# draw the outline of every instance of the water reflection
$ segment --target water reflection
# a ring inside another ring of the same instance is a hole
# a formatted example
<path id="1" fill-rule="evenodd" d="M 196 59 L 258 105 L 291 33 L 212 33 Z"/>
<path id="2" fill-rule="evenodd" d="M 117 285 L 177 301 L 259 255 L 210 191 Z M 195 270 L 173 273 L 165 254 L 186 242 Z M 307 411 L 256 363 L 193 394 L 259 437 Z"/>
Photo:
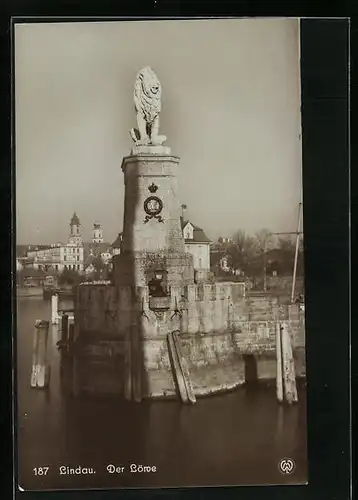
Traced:
<path id="1" fill-rule="evenodd" d="M 243 387 L 231 393 L 198 399 L 196 406 L 183 406 L 177 401 L 145 402 L 139 404 L 108 398 L 66 398 L 60 389 L 59 354 L 55 344 L 60 335 L 56 327 L 51 328 L 50 353 L 52 368 L 49 391 L 30 390 L 32 335 L 35 318 L 50 318 L 49 304 L 39 300 L 19 300 L 18 329 L 19 461 L 21 484 L 29 489 L 38 487 L 59 488 L 145 486 L 175 486 L 299 482 L 306 482 L 305 388 L 299 390 L 300 403 L 290 407 L 278 405 L 275 396 L 275 385 Z M 104 468 L 111 463 L 128 467 L 131 462 L 156 465 L 159 473 L 148 475 L 123 474 L 110 476 Z M 59 465 L 75 466 L 79 465 L 97 468 L 97 474 L 91 477 L 61 476 L 56 472 Z M 292 457 L 296 463 L 295 476 L 287 478 L 279 474 L 277 465 L 281 457 Z M 53 473 L 39 484 L 31 470 L 40 463 L 51 464 Z"/>

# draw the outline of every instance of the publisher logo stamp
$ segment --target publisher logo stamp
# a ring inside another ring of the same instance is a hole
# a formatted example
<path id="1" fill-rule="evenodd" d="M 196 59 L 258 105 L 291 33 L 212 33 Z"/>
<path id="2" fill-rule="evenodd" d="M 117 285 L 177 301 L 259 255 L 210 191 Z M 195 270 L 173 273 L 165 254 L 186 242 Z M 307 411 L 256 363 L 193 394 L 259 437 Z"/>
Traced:
<path id="1" fill-rule="evenodd" d="M 280 460 L 279 465 L 279 469 L 281 473 L 287 475 L 292 474 L 295 468 L 295 464 L 293 460 L 289 458 L 284 458 Z"/>

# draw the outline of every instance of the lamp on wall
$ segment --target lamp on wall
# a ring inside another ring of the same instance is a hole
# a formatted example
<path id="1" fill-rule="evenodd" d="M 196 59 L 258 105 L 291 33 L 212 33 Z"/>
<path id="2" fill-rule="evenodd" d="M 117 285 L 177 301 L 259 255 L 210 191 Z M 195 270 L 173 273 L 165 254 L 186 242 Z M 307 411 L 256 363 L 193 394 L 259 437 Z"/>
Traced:
<path id="1" fill-rule="evenodd" d="M 163 279 L 163 272 L 159 271 L 157 271 L 153 274 L 155 274 L 155 279 L 159 281 L 162 281 Z"/>

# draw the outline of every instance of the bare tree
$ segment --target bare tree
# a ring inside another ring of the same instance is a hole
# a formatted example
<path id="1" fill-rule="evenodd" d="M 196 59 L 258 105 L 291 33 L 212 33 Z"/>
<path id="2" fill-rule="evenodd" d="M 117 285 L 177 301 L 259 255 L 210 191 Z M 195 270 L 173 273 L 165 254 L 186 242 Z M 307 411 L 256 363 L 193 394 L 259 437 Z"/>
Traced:
<path id="1" fill-rule="evenodd" d="M 255 233 L 255 238 L 259 253 L 263 253 L 265 251 L 272 245 L 273 241 L 273 236 L 271 232 L 267 229 L 265 228 Z"/>
<path id="2" fill-rule="evenodd" d="M 231 257 L 232 262 L 234 269 L 244 268 L 245 269 L 255 257 L 257 254 L 257 244 L 255 238 L 249 235 L 243 230 L 238 230 L 235 235 L 232 242 L 229 247 L 228 252 Z"/>
<path id="3" fill-rule="evenodd" d="M 288 235 L 284 237 L 280 237 L 278 241 L 278 248 L 288 253 L 289 254 L 293 253 L 294 255 L 295 249 L 295 244 L 291 236 L 292 235 Z"/>

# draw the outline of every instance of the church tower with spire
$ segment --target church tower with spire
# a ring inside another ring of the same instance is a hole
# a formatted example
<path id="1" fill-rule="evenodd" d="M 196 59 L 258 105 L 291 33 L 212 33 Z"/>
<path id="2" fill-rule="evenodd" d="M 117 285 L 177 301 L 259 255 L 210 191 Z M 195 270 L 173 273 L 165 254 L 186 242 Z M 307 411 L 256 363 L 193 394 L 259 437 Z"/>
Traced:
<path id="1" fill-rule="evenodd" d="M 81 227 L 80 221 L 76 213 L 74 213 L 71 219 L 70 223 L 70 227 L 69 244 L 74 245 L 82 245 L 83 241 L 81 236 L 80 225 Z"/>
<path id="2" fill-rule="evenodd" d="M 96 223 L 94 223 L 93 230 L 92 243 L 103 243 L 103 233 L 100 224 Z"/>

